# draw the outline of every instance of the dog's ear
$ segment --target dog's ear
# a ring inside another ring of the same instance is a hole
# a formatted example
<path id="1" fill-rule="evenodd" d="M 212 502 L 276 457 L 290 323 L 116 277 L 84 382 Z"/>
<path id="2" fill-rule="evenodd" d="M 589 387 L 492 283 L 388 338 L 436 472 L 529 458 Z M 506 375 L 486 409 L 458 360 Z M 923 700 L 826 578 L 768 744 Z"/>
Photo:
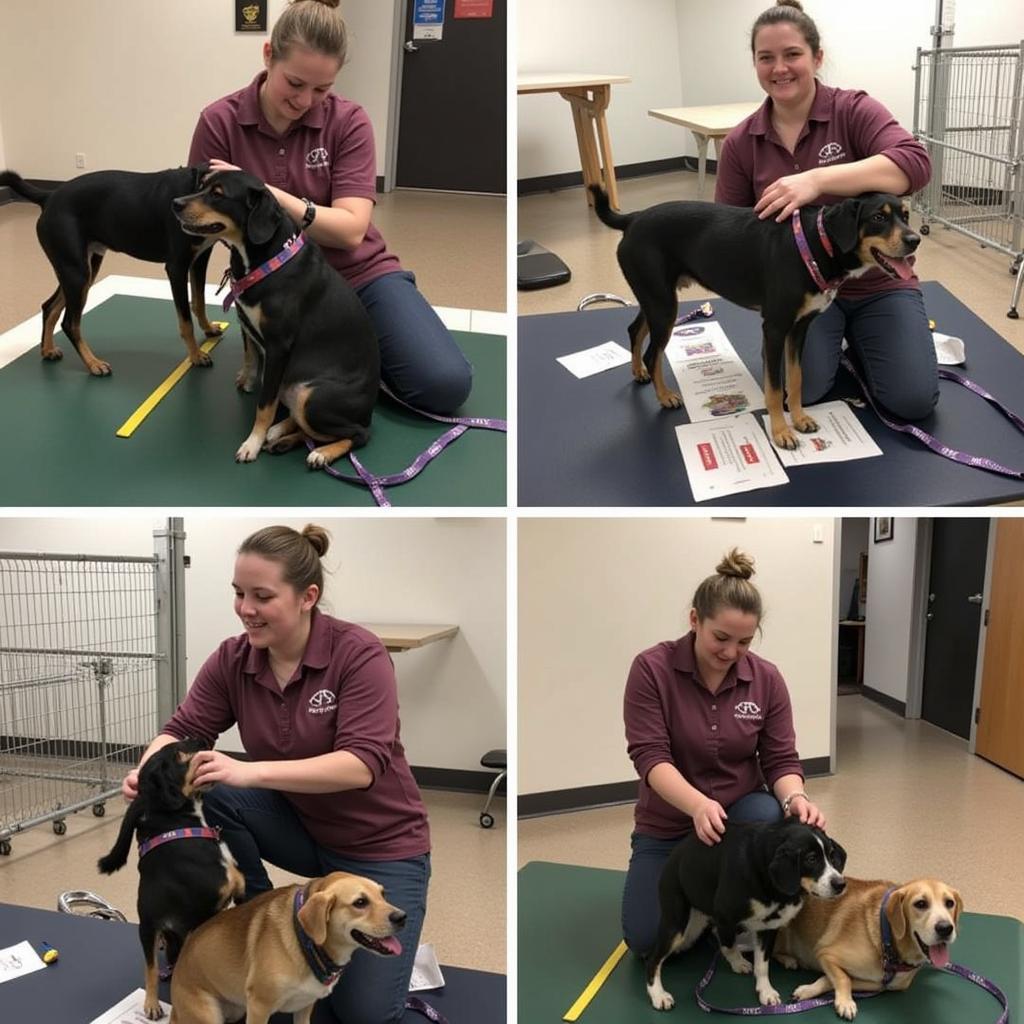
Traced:
<path id="1" fill-rule="evenodd" d="M 959 916 L 963 909 L 963 900 L 959 891 L 955 889 L 950 889 L 955 902 L 955 906 L 953 912 L 953 919 L 955 924 L 959 924 Z"/>
<path id="2" fill-rule="evenodd" d="M 826 836 L 826 852 L 829 860 L 836 869 L 840 872 L 844 870 L 847 857 L 846 851 L 836 842 L 830 837 Z"/>
<path id="3" fill-rule="evenodd" d="M 908 927 L 905 905 L 905 900 L 909 898 L 910 893 L 902 889 L 898 889 L 891 894 L 886 906 L 885 913 L 895 940 L 901 940 L 907 931 Z"/>
<path id="4" fill-rule="evenodd" d="M 249 212 L 246 235 L 256 244 L 263 244 L 270 240 L 278 226 L 281 213 L 279 204 L 272 194 L 266 188 L 260 187 L 250 189 L 247 201 Z"/>
<path id="5" fill-rule="evenodd" d="M 139 794 L 144 797 L 147 806 L 151 805 L 159 808 L 176 809 L 187 803 L 183 788 L 187 766 L 179 761 L 176 751 L 162 755 L 158 754 L 145 763 L 140 772 L 139 781 Z"/>
<path id="6" fill-rule="evenodd" d="M 847 198 L 840 203 L 828 208 L 823 219 L 829 236 L 841 253 L 852 252 L 856 247 L 859 240 L 859 227 L 861 204 L 860 198 Z"/>
<path id="7" fill-rule="evenodd" d="M 800 891 L 800 857 L 799 846 L 792 842 L 785 842 L 777 848 L 770 862 L 768 871 L 769 877 L 774 885 L 782 892 L 787 895 L 797 895 Z"/>
<path id="8" fill-rule="evenodd" d="M 314 942 L 318 945 L 322 945 L 326 939 L 329 918 L 335 902 L 335 895 L 329 891 L 321 891 L 309 897 L 297 914 L 298 918 L 303 928 Z"/>
<path id="9" fill-rule="evenodd" d="M 210 171 L 210 164 L 207 160 L 201 163 L 192 168 L 193 172 L 193 190 L 198 191 L 202 186 L 204 180 Z"/>

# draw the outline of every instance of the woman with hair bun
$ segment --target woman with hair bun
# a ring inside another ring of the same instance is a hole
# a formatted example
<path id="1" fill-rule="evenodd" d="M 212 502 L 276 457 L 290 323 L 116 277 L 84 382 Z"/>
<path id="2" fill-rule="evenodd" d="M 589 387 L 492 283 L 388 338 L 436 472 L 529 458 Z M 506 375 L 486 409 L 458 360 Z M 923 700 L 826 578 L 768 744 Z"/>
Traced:
<path id="1" fill-rule="evenodd" d="M 884 105 L 862 90 L 832 87 L 817 78 L 825 57 L 818 28 L 798 0 L 781 0 L 756 18 L 750 34 L 750 48 L 758 83 L 767 96 L 761 107 L 732 130 L 723 143 L 716 175 L 715 202 L 752 208 L 763 218 L 788 219 L 800 206 L 834 204 L 870 191 L 905 196 L 922 189 L 932 176 L 927 148 L 902 126 Z M 844 338 L 874 397 L 898 417 L 917 421 L 932 412 L 939 394 L 936 354 L 922 294 L 909 257 L 907 272 L 893 279 L 877 267 L 840 285 L 835 300 L 809 326 L 801 360 L 803 405 L 819 403 L 831 389 L 837 375 Z"/>
<path id="2" fill-rule="evenodd" d="M 777 821 L 788 815 L 823 829 L 826 819 L 803 790 L 803 775 L 796 747 L 790 700 L 783 678 L 774 665 L 748 650 L 763 617 L 761 594 L 752 582 L 754 559 L 734 548 L 696 589 L 689 616 L 690 632 L 678 640 L 659 643 L 635 657 L 625 686 L 624 715 L 628 751 L 640 778 L 631 856 L 623 896 L 623 934 L 628 947 L 641 955 L 653 948 L 659 919 L 658 879 L 672 849 L 692 831 L 708 846 L 719 842 L 727 822 Z"/>
<path id="3" fill-rule="evenodd" d="M 246 881 L 245 900 L 273 888 L 263 861 L 308 879 L 339 870 L 372 878 L 384 886 L 388 900 L 408 914 L 401 935 L 402 953 L 395 957 L 358 956 L 350 963 L 329 997 L 334 1013 L 347 1024 L 377 1024 L 400 1021 L 425 913 L 430 867 L 430 839 L 427 815 L 400 740 L 396 682 L 392 662 L 379 638 L 359 626 L 322 613 L 318 607 L 323 591 L 323 558 L 329 547 L 329 534 L 321 526 L 307 525 L 301 532 L 285 526 L 269 526 L 245 538 L 238 550 L 233 574 L 234 608 L 245 633 L 225 640 L 200 669 L 180 706 L 145 752 L 139 766 L 163 746 L 186 737 L 203 738 L 210 744 L 236 724 L 249 760 L 241 761 L 213 749 L 194 754 L 196 787 L 219 783 L 204 795 L 203 808 L 208 823 L 219 828 Z M 130 801 L 137 795 L 138 769 L 125 778 L 121 791 Z"/>
<path id="4" fill-rule="evenodd" d="M 430 412 L 449 415 L 467 399 L 472 385 L 472 367 L 425 297 L 417 289 L 414 274 L 404 269 L 372 222 L 376 193 L 376 156 L 372 124 L 362 106 L 334 91 L 334 82 L 348 56 L 348 33 L 336 0 L 290 0 L 276 21 L 262 54 L 264 68 L 248 86 L 212 103 L 201 112 L 190 146 L 189 165 L 209 162 L 213 170 L 243 169 L 262 180 L 297 226 L 322 248 L 327 261 L 355 290 L 372 320 L 380 347 L 382 380 L 399 399 Z"/>

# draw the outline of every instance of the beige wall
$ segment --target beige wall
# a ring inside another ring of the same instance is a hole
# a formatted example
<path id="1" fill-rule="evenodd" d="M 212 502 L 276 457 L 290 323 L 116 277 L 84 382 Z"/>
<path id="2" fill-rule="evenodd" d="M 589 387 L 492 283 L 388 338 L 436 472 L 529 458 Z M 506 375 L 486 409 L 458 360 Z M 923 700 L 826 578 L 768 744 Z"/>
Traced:
<path id="1" fill-rule="evenodd" d="M 29 177 L 64 180 L 84 172 L 75 168 L 74 153 L 85 153 L 88 171 L 109 168 L 155 170 L 184 164 L 199 112 L 205 105 L 246 85 L 262 68 L 262 46 L 270 34 L 234 33 L 234 4 L 207 0 L 180 0 L 170 5 L 147 0 L 33 0 L 28 3 L 5 3 L 0 24 L 0 141 L 3 163 Z M 350 60 L 339 76 L 337 89 L 366 107 L 376 130 L 378 174 L 383 173 L 389 107 L 391 59 L 394 43 L 395 4 L 390 0 L 344 0 L 341 6 L 351 33 Z M 284 6 L 284 0 L 269 0 L 271 25 Z"/>
<path id="2" fill-rule="evenodd" d="M 330 530 L 333 542 L 326 558 L 325 602 L 333 613 L 348 620 L 417 623 L 448 622 L 460 625 L 459 635 L 424 648 L 394 655 L 400 697 L 403 738 L 411 763 L 430 767 L 475 770 L 484 751 L 506 745 L 506 551 L 504 519 L 436 518 L 332 518 L 317 515 L 314 520 Z M 187 682 L 222 639 L 242 632 L 233 610 L 230 584 L 235 548 L 249 532 L 277 521 L 301 528 L 309 519 L 185 516 L 186 550 L 193 562 L 186 575 Z M 153 554 L 153 530 L 165 526 L 160 516 L 105 516 L 94 519 L 0 518 L 0 550 L 145 555 Z M 219 744 L 226 749 L 242 749 L 233 729 Z"/>
<path id="3" fill-rule="evenodd" d="M 642 649 L 685 632 L 691 594 L 728 548 L 737 545 L 753 555 L 766 608 L 762 639 L 755 640 L 754 650 L 780 666 L 793 700 L 799 754 L 804 758 L 827 757 L 831 749 L 833 692 L 835 687 L 835 597 L 838 567 L 838 528 L 832 518 L 715 520 L 701 519 L 519 519 L 518 688 L 519 792 L 524 794 L 626 781 L 636 777 L 625 752 L 622 719 L 623 687 L 632 658 Z M 814 543 L 814 530 L 820 531 L 821 543 Z"/>

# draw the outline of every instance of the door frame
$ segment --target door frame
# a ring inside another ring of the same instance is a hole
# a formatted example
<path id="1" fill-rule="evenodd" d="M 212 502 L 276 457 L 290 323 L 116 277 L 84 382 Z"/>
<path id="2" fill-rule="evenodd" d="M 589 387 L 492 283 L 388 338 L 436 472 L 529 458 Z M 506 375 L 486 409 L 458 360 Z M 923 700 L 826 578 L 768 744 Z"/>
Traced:
<path id="1" fill-rule="evenodd" d="M 396 177 L 401 100 L 404 59 L 405 26 L 408 9 L 408 0 L 392 0 L 393 7 L 390 90 L 386 131 L 382 192 L 387 193 L 394 190 Z"/>
<path id="2" fill-rule="evenodd" d="M 978 651 L 976 664 L 974 693 L 969 736 L 969 753 L 976 754 L 977 710 L 980 705 L 985 648 L 987 637 L 987 620 L 990 602 L 990 596 L 996 540 L 998 529 L 998 518 L 989 517 L 989 528 L 984 581 L 982 593 L 982 613 L 979 626 Z"/>

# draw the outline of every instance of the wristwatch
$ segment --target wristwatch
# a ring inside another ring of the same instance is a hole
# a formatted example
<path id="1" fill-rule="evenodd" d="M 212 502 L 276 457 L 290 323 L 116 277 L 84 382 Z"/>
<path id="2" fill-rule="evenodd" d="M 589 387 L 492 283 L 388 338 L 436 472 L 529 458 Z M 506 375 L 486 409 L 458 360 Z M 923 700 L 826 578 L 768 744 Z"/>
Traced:
<path id="1" fill-rule="evenodd" d="M 316 216 L 317 208 L 313 202 L 307 198 L 303 197 L 302 201 L 305 203 L 306 207 L 305 213 L 301 222 L 301 228 L 306 230 L 312 223 Z"/>

